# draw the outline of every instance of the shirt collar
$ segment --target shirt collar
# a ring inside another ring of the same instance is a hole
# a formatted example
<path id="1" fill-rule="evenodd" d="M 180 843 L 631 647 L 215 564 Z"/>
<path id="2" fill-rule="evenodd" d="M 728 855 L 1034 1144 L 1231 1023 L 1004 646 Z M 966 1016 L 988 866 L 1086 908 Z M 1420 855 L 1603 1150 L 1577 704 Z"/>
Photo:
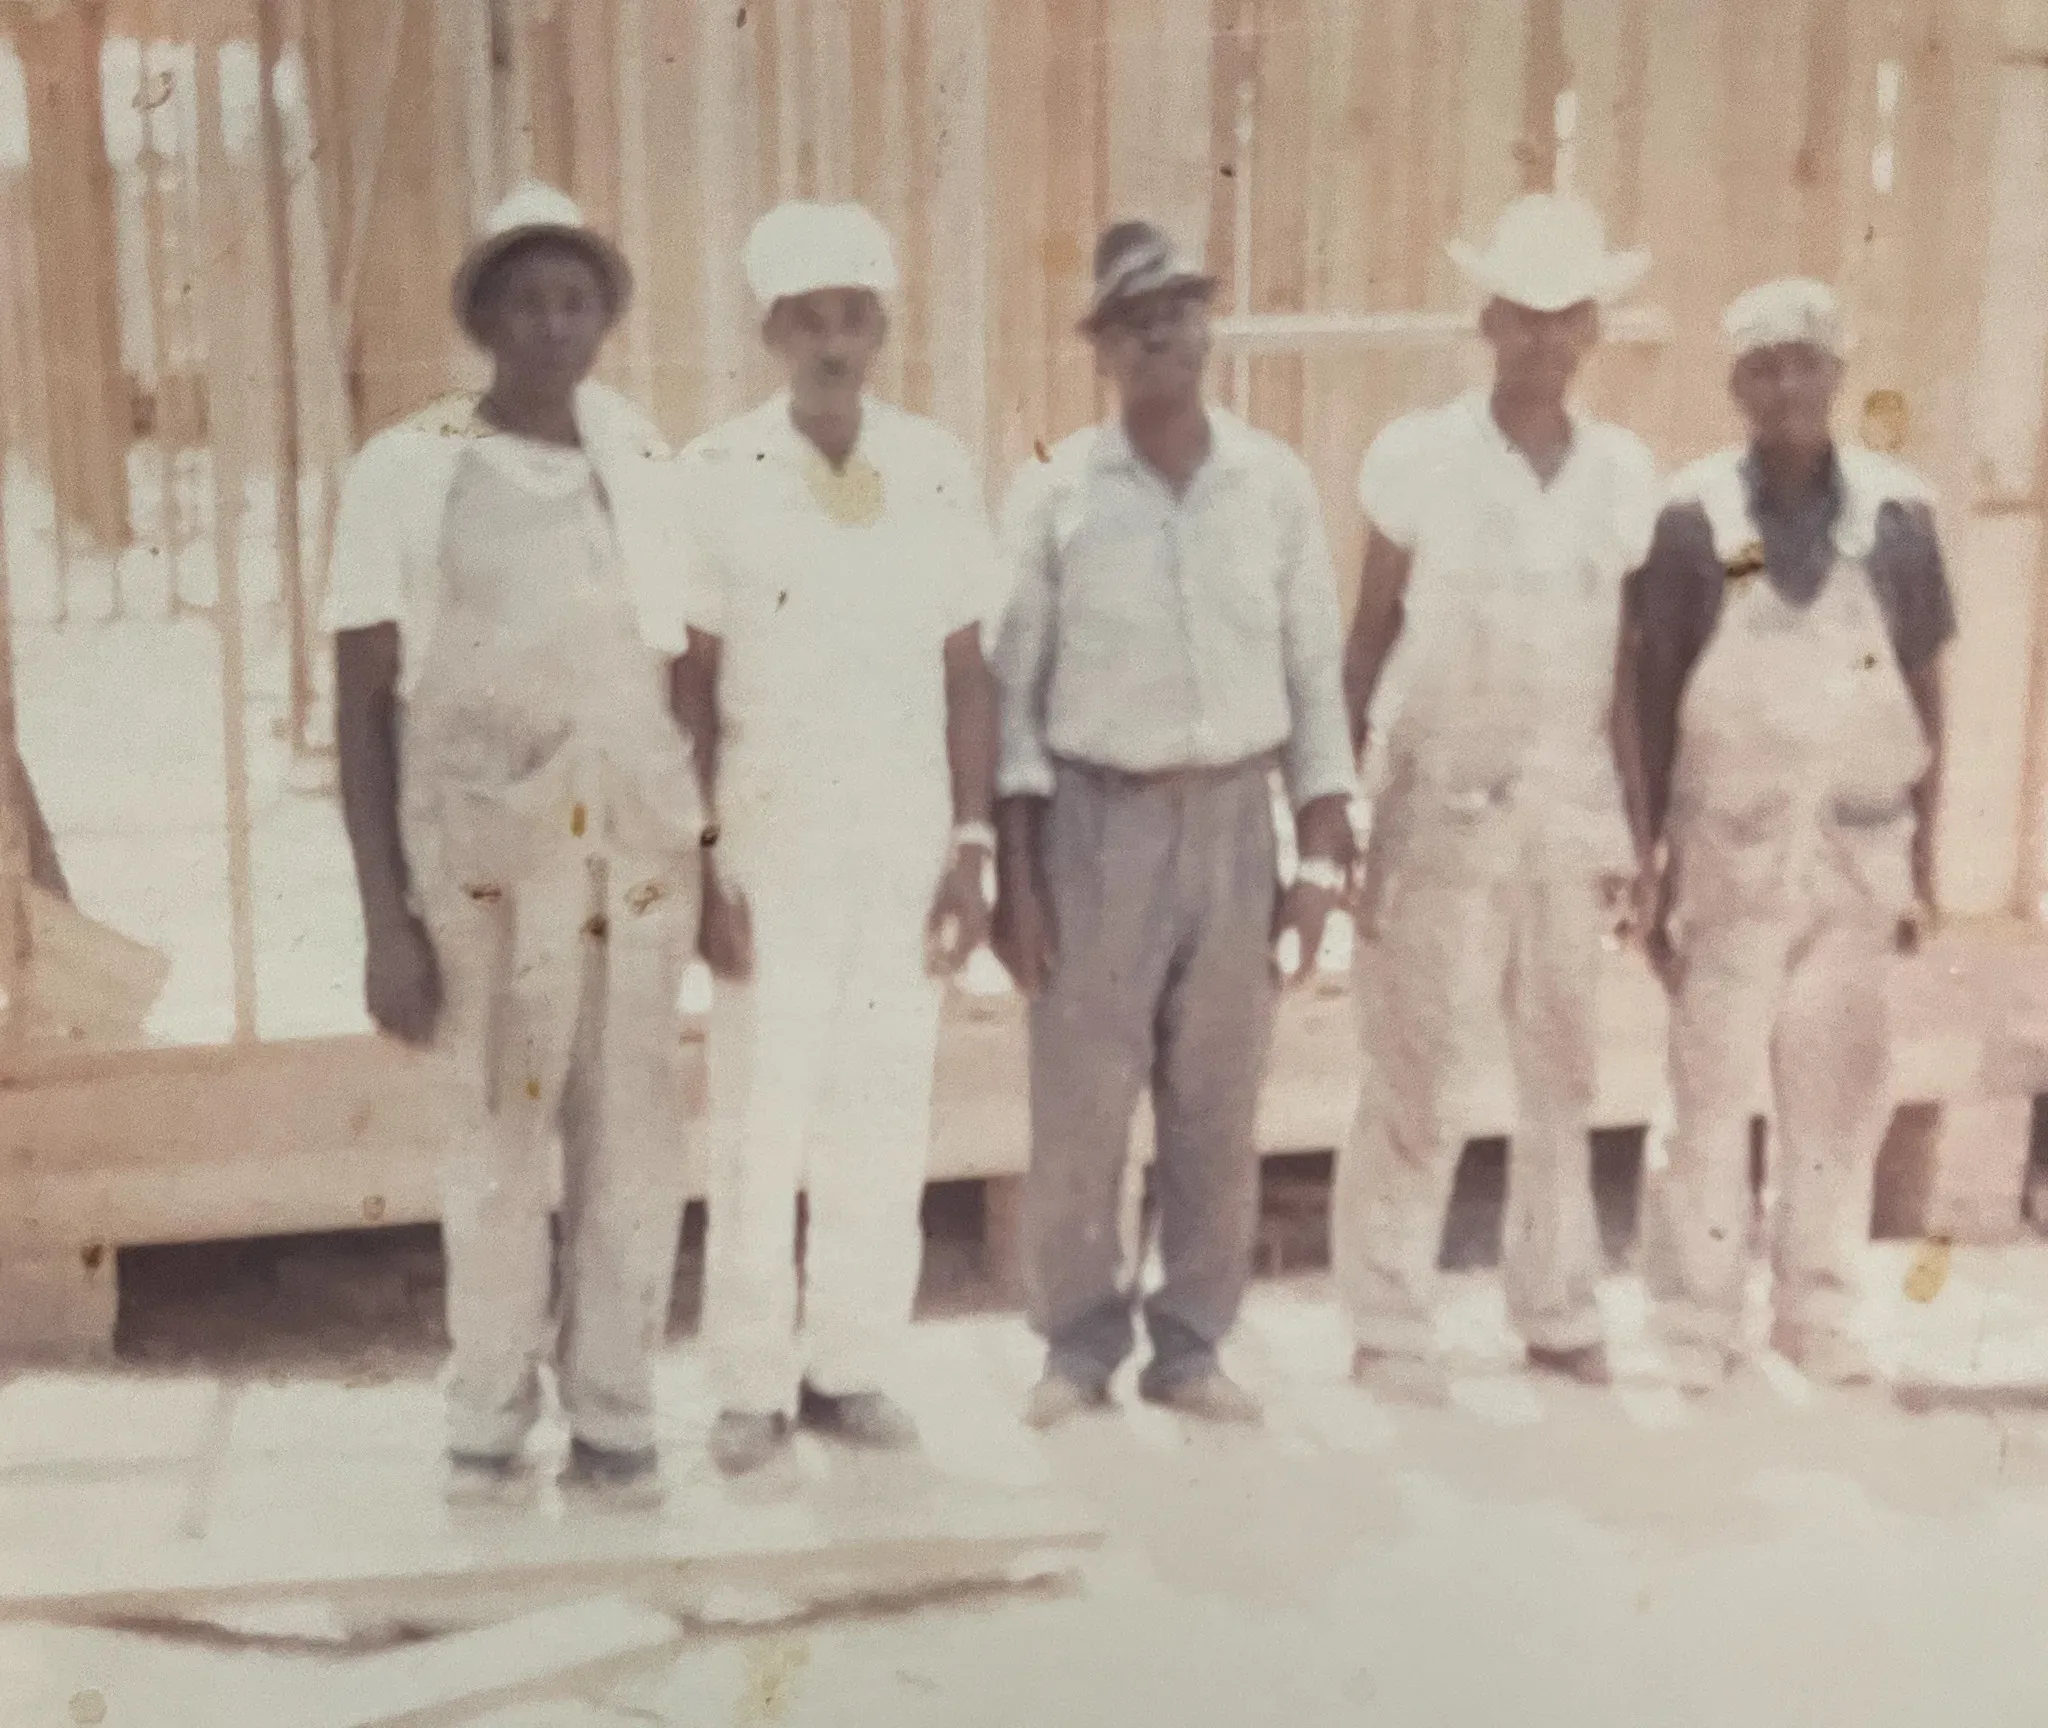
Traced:
<path id="1" fill-rule="evenodd" d="M 822 459 L 822 454 L 796 426 L 791 415 L 791 393 L 786 388 L 772 397 L 763 410 L 763 442 L 772 454 L 798 459 Z M 863 458 L 879 466 L 875 435 L 877 416 L 874 402 L 863 393 L 859 428 L 847 459 Z"/>
<path id="2" fill-rule="evenodd" d="M 1744 496 L 1752 521 L 1761 527 L 1767 515 L 1782 520 L 1782 513 L 1771 511 L 1761 490 L 1759 468 L 1755 452 L 1753 448 L 1744 451 L 1738 466 Z M 1824 479 L 1824 525 L 1831 527 L 1841 519 L 1845 498 L 1845 478 L 1838 451 L 1830 444 Z"/>
<path id="3" fill-rule="evenodd" d="M 1475 422 L 1479 435 L 1491 453 L 1512 461 L 1534 474 L 1534 470 L 1525 453 L 1507 437 L 1492 412 L 1490 387 L 1480 386 L 1468 391 L 1463 399 L 1467 411 Z M 1584 422 L 1577 410 L 1567 401 L 1564 410 L 1570 434 L 1570 441 L 1560 472 L 1576 458 L 1584 446 Z"/>
<path id="4" fill-rule="evenodd" d="M 1232 413 L 1212 405 L 1204 405 L 1211 438 L 1210 449 L 1197 475 L 1238 473 L 1254 465 L 1259 444 L 1252 428 Z M 1100 469 L 1148 473 L 1152 472 L 1132 444 L 1120 415 L 1112 415 L 1101 423 L 1090 453 L 1090 464 Z"/>

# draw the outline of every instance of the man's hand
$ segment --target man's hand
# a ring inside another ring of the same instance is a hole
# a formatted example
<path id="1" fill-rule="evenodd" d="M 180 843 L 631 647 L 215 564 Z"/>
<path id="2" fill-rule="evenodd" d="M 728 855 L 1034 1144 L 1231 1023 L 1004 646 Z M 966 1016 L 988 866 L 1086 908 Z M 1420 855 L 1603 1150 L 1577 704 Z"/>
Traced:
<path id="1" fill-rule="evenodd" d="M 966 844 L 958 846 L 938 885 L 926 925 L 926 967 L 931 976 L 947 978 L 957 973 L 977 947 L 989 937 L 992 916 L 984 888 L 984 877 L 992 858 L 982 845 Z"/>
<path id="2" fill-rule="evenodd" d="M 1322 946 L 1328 918 L 1345 900 L 1346 885 L 1337 867 L 1326 858 L 1303 860 L 1311 877 L 1321 877 L 1326 870 L 1336 879 L 1332 881 L 1299 879 L 1288 885 L 1278 896 L 1272 933 L 1276 942 L 1290 929 L 1295 933 L 1299 948 L 1292 971 L 1283 971 L 1283 982 L 1297 985 L 1313 971 Z"/>
<path id="3" fill-rule="evenodd" d="M 998 806 L 997 899 L 992 922 L 992 947 L 1020 991 L 1028 997 L 1038 995 L 1050 980 L 1057 957 L 1057 934 L 1052 910 L 1038 872 L 1039 834 L 1045 807 L 1045 799 L 1007 798 Z"/>
<path id="4" fill-rule="evenodd" d="M 423 923 L 408 911 L 375 920 L 366 931 L 365 1002 L 374 1024 L 386 1034 L 414 1047 L 424 1046 L 432 1040 L 442 1002 L 442 990 L 436 954 Z"/>
<path id="5" fill-rule="evenodd" d="M 1909 955 L 1917 953 L 1936 932 L 1939 920 L 1934 885 L 1934 869 L 1931 834 L 1925 822 L 1916 827 L 1912 843 L 1911 868 L 1915 904 L 1899 921 L 1896 942 L 1899 952 Z"/>
<path id="6" fill-rule="evenodd" d="M 750 909 L 742 891 L 708 863 L 704 873 L 698 950 L 716 978 L 734 982 L 750 979 L 755 965 Z"/>
<path id="7" fill-rule="evenodd" d="M 1678 958 L 1671 942 L 1669 931 L 1673 882 L 1669 869 L 1651 865 L 1645 867 L 1637 879 L 1635 894 L 1636 909 L 1635 913 L 1636 931 L 1653 972 L 1668 993 L 1675 989 L 1678 975 Z"/>

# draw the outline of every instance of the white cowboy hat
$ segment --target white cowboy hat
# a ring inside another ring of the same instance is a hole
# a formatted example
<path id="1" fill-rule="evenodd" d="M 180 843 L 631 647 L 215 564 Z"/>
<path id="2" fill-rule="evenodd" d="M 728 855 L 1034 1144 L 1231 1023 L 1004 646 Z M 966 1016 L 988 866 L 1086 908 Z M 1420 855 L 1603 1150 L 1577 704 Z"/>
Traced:
<path id="1" fill-rule="evenodd" d="M 1651 266 L 1648 251 L 1608 252 L 1603 221 L 1591 205 L 1570 195 L 1538 192 L 1519 197 L 1502 213 L 1484 252 L 1459 239 L 1450 240 L 1446 250 L 1465 276 L 1487 295 L 1542 312 L 1554 312 L 1588 301 L 1604 303 L 1624 296 L 1639 284 Z"/>
<path id="2" fill-rule="evenodd" d="M 856 203 L 828 204 L 794 200 L 781 203 L 757 221 L 744 246 L 743 266 L 748 284 L 764 314 L 779 300 L 833 288 L 865 289 L 879 295 L 893 294 L 900 282 L 888 233 L 870 211 Z"/>
<path id="3" fill-rule="evenodd" d="M 510 250 L 531 239 L 545 237 L 568 244 L 585 255 L 605 281 L 614 321 L 623 312 L 632 294 L 632 273 L 617 247 L 589 227 L 579 206 L 565 192 L 531 179 L 516 187 L 486 218 L 483 231 L 462 260 L 453 279 L 451 296 L 457 322 L 475 338 L 476 289 L 489 267 Z"/>

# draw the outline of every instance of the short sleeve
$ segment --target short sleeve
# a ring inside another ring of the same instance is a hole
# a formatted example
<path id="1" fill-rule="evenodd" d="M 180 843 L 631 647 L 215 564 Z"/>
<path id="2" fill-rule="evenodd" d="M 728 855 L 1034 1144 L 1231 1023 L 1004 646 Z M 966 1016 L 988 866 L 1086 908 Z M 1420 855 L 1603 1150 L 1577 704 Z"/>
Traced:
<path id="1" fill-rule="evenodd" d="M 725 512 L 720 509 L 717 494 L 723 452 L 698 445 L 689 446 L 674 461 L 670 491 L 684 553 L 679 559 L 679 617 L 682 628 L 717 637 L 726 632 L 732 579 L 731 561 L 723 540 Z"/>
<path id="2" fill-rule="evenodd" d="M 1657 532 L 1663 497 L 1653 457 L 1646 444 L 1632 434 L 1617 428 L 1614 432 L 1613 481 L 1614 524 L 1623 575 L 1641 566 L 1648 556 Z"/>
<path id="3" fill-rule="evenodd" d="M 1413 550 L 1421 528 L 1421 508 L 1416 427 L 1413 417 L 1389 424 L 1373 441 L 1362 460 L 1357 483 L 1357 500 L 1370 526 L 1404 552 Z"/>
<path id="4" fill-rule="evenodd" d="M 936 465 L 934 482 L 935 502 L 945 524 L 947 550 L 940 601 L 944 634 L 948 637 L 971 626 L 981 625 L 985 642 L 999 619 L 1007 591 L 1006 575 L 979 478 L 964 448 L 949 437 Z"/>
<path id="5" fill-rule="evenodd" d="M 400 440 L 386 434 L 375 438 L 356 455 L 344 474 L 337 506 L 323 627 L 332 634 L 390 623 L 404 624 L 408 597 L 406 539 L 413 512 L 409 507 L 419 471 Z"/>
<path id="6" fill-rule="evenodd" d="M 1889 502 L 1880 509 L 1870 561 L 1873 582 L 1886 613 L 1899 663 L 1909 673 L 1923 669 L 1956 634 L 1956 615 L 1932 510 L 1925 502 Z"/>

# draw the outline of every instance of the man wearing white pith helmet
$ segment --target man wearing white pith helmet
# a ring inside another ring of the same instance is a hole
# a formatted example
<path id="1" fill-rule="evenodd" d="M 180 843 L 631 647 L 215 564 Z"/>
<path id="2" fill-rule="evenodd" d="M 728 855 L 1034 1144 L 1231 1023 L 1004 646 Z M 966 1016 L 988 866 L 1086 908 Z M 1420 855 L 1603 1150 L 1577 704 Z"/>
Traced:
<path id="1" fill-rule="evenodd" d="M 1956 626 L 1927 484 L 1888 456 L 1836 442 L 1829 425 L 1846 343 L 1841 311 L 1824 283 L 1788 278 L 1747 291 L 1727 311 L 1732 393 L 1749 426 L 1749 442 L 1691 465 L 1674 478 L 1649 560 L 1631 583 L 1623 679 L 1640 740 L 1639 839 L 1660 872 L 1651 946 L 1673 995 L 1670 1060 L 1674 1113 L 1660 1324 L 1681 1386 L 1711 1390 L 1739 1357 L 1750 1218 L 1750 1125 L 1761 1080 L 1769 1079 L 1775 1180 L 1773 1346 L 1815 1379 L 1839 1385 L 1871 1380 L 1874 1368 L 1853 1327 L 1858 1251 L 1869 1235 L 1873 1167 L 1891 1112 L 1886 978 L 1894 948 L 1915 941 L 1933 908 L 1932 831 L 1942 741 L 1939 657 Z"/>
<path id="2" fill-rule="evenodd" d="M 1365 1071 L 1355 1123 L 1338 1161 L 1332 1242 L 1361 1384 L 1398 1398 L 1440 1402 L 1448 1386 L 1432 1342 L 1430 1298 L 1451 1185 L 1470 1124 L 1456 1114 L 1491 1025 L 1505 1025 L 1516 1097 L 1503 1254 L 1508 1312 L 1534 1369 L 1597 1385 L 1609 1378 L 1595 1291 L 1601 1253 L 1590 1186 L 1589 1118 L 1595 1090 L 1598 979 L 1604 940 L 1620 920 L 1635 873 L 1611 728 L 1623 581 L 1648 549 L 1658 498 L 1651 455 L 1633 434 L 1574 412 L 1568 390 L 1600 334 L 1601 307 L 1641 281 L 1647 256 L 1609 253 L 1598 213 L 1573 197 L 1533 193 L 1507 208 L 1485 252 L 1454 242 L 1452 256 L 1485 298 L 1479 326 L 1494 355 L 1492 386 L 1388 426 L 1364 457 L 1358 490 L 1371 532 L 1345 674 L 1355 740 L 1368 751 L 1373 809 L 1355 962 Z"/>
<path id="3" fill-rule="evenodd" d="M 540 1413 L 540 1367 L 552 1355 L 573 1441 L 564 1490 L 636 1505 L 658 1497 L 652 1358 L 664 1335 L 684 1195 L 675 1135 L 682 1108 L 677 995 L 697 921 L 701 815 L 690 751 L 670 712 L 670 671 L 685 642 L 675 598 L 682 552 L 657 436 L 643 414 L 587 376 L 631 289 L 626 263 L 559 191 L 528 183 L 496 209 L 454 280 L 454 315 L 494 364 L 484 395 L 445 402 L 372 438 L 348 469 L 338 511 L 328 623 L 336 638 L 338 744 L 343 802 L 365 912 L 367 1008 L 381 1032 L 424 1051 L 453 1108 L 442 1171 L 452 1365 L 449 1393 L 450 1498 L 467 1503 L 526 1499 L 534 1486 L 524 1447 Z M 552 1141 L 561 1138 L 560 1246 L 551 1250 Z"/>
<path id="4" fill-rule="evenodd" d="M 787 203 L 762 218 L 747 242 L 744 265 L 788 389 L 693 443 L 682 458 L 697 545 L 681 687 L 718 827 L 707 883 L 704 952 L 717 978 L 709 1044 L 713 1127 L 704 1323 L 721 1410 L 710 1440 L 715 1462 L 733 1474 L 767 1463 L 796 1421 L 848 1444 L 901 1448 L 916 1441 L 910 1418 L 882 1390 L 916 1288 L 941 982 L 984 937 L 996 718 L 979 628 L 996 598 L 999 564 L 978 481 L 962 444 L 935 424 L 868 397 L 863 382 L 887 332 L 886 300 L 898 283 L 887 234 L 858 206 Z M 807 1200 L 800 1330 L 793 1216 L 800 1188 Z"/>

